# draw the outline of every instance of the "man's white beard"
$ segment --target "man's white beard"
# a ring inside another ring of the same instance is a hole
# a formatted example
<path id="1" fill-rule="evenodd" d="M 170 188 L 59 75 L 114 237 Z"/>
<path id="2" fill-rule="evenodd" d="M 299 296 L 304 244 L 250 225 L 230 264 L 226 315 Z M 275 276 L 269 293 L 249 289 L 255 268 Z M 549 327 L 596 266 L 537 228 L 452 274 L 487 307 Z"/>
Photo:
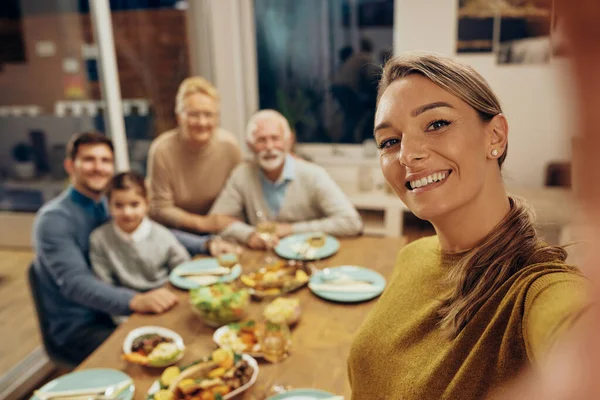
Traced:
<path id="1" fill-rule="evenodd" d="M 278 150 L 263 150 L 257 154 L 258 163 L 263 170 L 270 171 L 279 168 L 283 163 L 285 159 L 285 152 Z M 272 157 L 276 155 L 276 158 L 268 159 L 265 157 Z"/>

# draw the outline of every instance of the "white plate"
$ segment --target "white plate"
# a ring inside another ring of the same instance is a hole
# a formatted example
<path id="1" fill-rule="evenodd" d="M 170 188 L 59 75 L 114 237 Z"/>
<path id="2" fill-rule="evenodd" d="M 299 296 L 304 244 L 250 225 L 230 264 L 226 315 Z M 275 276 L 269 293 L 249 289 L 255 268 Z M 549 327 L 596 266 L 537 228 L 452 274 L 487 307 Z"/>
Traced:
<path id="1" fill-rule="evenodd" d="M 259 370 L 258 364 L 256 360 L 250 356 L 246 354 L 242 354 L 242 358 L 253 368 L 253 373 L 250 379 L 246 384 L 231 392 L 223 396 L 223 400 L 227 400 L 245 391 L 253 385 L 256 381 L 258 376 Z M 160 390 L 160 384 L 159 380 L 155 380 L 147 392 L 148 395 L 153 395 Z"/>
<path id="2" fill-rule="evenodd" d="M 163 367 L 174 364 L 183 358 L 185 346 L 182 337 L 172 330 L 158 326 L 143 326 L 130 331 L 124 341 L 123 346 L 123 354 L 130 354 L 134 340 L 141 336 L 149 334 L 157 334 L 164 337 L 172 339 L 174 343 L 181 351 L 179 356 L 168 364 L 156 365 L 146 365 L 152 367 Z"/>

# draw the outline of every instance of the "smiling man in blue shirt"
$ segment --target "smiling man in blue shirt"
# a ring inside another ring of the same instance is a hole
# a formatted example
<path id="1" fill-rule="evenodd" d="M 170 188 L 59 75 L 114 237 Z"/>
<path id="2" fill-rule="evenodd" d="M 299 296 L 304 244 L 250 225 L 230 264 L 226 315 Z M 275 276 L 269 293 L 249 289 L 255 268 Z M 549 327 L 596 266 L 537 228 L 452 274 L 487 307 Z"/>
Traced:
<path id="1" fill-rule="evenodd" d="M 48 323 L 49 340 L 57 347 L 65 358 L 75 363 L 81 362 L 113 332 L 115 326 L 108 315 L 126 315 L 132 312 L 149 313 L 161 313 L 176 305 L 177 297 L 163 288 L 143 293 L 137 293 L 130 289 L 114 287 L 99 280 L 92 272 L 89 257 L 89 235 L 97 227 L 106 222 L 109 217 L 103 191 L 114 172 L 113 161 L 113 145 L 109 138 L 99 133 L 92 132 L 74 135 L 68 145 L 65 167 L 71 179 L 71 185 L 60 195 L 41 208 L 34 223 L 33 242 L 36 255 L 34 266 L 40 288 L 40 294 L 44 316 Z"/>
<path id="2" fill-rule="evenodd" d="M 362 221 L 357 211 L 339 187 L 322 167 L 296 158 L 289 154 L 291 146 L 291 130 L 289 124 L 283 115 L 274 110 L 261 110 L 249 120 L 246 139 L 249 147 L 255 154 L 255 160 L 241 164 L 234 170 L 225 187 L 211 209 L 210 214 L 221 215 L 229 215 L 240 220 L 229 225 L 220 233 L 223 237 L 235 239 L 255 249 L 262 249 L 274 246 L 273 242 L 267 243 L 256 231 L 255 227 L 262 219 L 275 222 L 275 235 L 279 238 L 295 233 L 313 232 L 318 231 L 337 236 L 352 236 L 362 233 Z"/>

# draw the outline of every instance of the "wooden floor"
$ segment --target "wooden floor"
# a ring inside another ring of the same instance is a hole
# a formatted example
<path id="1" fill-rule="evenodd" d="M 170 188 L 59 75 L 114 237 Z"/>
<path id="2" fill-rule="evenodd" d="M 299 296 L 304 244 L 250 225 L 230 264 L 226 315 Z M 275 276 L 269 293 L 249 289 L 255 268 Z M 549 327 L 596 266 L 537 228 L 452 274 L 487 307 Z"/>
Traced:
<path id="1" fill-rule="evenodd" d="M 29 251 L 0 249 L 0 338 L 0 377 L 22 360 L 42 343 L 32 300 L 26 276 L 28 266 L 33 258 L 33 253 Z M 428 223 L 418 220 L 411 216 L 407 216 L 405 223 L 405 228 L 404 232 L 409 241 L 433 234 L 433 230 Z"/>
<path id="2" fill-rule="evenodd" d="M 33 253 L 29 251 L 20 251 L 0 250 L 0 338 L 0 377 L 23 359 L 41 343 L 37 320 L 26 276 L 28 267 L 33 258 Z"/>

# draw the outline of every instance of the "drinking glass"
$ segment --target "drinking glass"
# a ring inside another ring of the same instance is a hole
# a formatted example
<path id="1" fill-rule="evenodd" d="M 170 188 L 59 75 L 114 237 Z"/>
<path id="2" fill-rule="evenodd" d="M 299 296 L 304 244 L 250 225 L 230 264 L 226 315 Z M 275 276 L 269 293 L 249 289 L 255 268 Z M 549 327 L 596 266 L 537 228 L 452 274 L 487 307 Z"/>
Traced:
<path id="1" fill-rule="evenodd" d="M 225 247 L 224 248 L 223 244 L 227 243 L 223 238 L 218 235 L 216 235 L 212 238 L 211 242 L 217 246 L 217 253 L 215 256 L 219 265 L 225 268 L 230 269 L 234 267 L 239 261 L 239 257 L 236 251 L 231 249 L 231 246 Z"/>
<path id="2" fill-rule="evenodd" d="M 260 238 L 264 240 L 267 244 L 267 253 L 265 257 L 265 262 L 270 263 L 274 261 L 274 258 L 271 253 L 272 248 L 274 243 L 276 239 L 276 225 L 275 221 L 269 219 L 267 215 L 260 210 L 256 212 L 257 222 L 256 227 L 256 231 Z"/>
<path id="3" fill-rule="evenodd" d="M 272 363 L 279 363 L 288 357 L 288 353 L 291 345 L 291 334 L 288 326 L 285 322 L 277 323 L 266 321 L 263 327 L 257 335 L 261 346 L 261 351 L 266 360 Z"/>
<path id="4" fill-rule="evenodd" d="M 239 263 L 239 258 L 237 254 L 235 253 L 222 253 L 217 256 L 217 261 L 219 265 L 230 270 L 236 265 Z"/>

